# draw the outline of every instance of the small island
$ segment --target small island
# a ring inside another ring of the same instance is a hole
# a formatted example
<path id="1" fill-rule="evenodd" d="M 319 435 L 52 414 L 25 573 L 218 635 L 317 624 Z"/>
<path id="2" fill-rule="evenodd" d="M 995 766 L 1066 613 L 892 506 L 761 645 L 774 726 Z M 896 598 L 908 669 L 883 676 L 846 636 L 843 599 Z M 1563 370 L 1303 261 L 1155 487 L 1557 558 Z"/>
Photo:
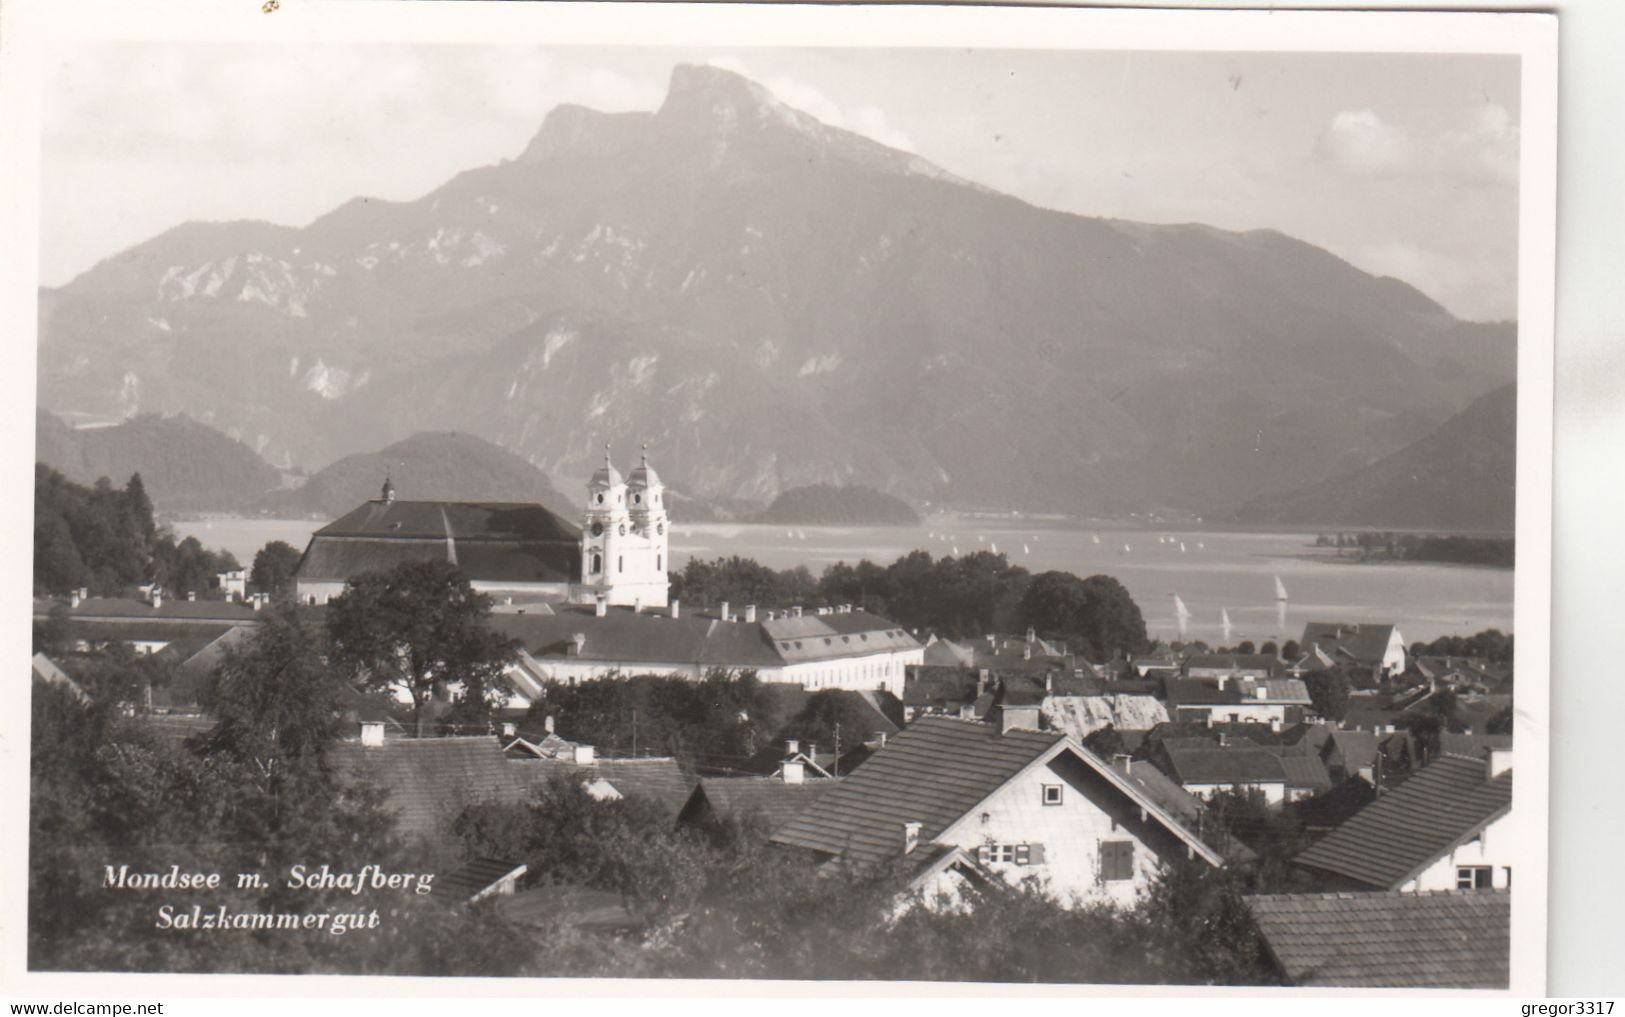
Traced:
<path id="1" fill-rule="evenodd" d="M 899 526 L 918 525 L 920 517 L 910 505 L 896 497 L 866 486 L 839 486 L 817 484 L 786 489 L 769 506 L 750 521 L 764 524 L 789 525 L 872 526 Z"/>
<path id="2" fill-rule="evenodd" d="M 1363 562 L 1401 561 L 1481 565 L 1505 568 L 1513 568 L 1515 560 L 1515 539 L 1510 537 L 1472 537 L 1453 535 L 1398 534 L 1390 532 L 1319 534 L 1313 544 L 1317 549 L 1335 548 L 1337 558 Z"/>

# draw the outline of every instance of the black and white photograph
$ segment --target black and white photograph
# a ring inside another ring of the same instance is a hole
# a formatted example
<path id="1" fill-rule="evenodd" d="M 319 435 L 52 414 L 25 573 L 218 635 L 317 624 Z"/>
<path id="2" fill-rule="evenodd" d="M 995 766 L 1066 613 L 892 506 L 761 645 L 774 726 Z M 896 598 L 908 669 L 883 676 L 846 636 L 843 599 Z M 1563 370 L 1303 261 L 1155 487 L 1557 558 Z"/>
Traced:
<path id="1" fill-rule="evenodd" d="M 841 983 L 1032 983 L 1092 987 L 1545 991 L 1555 31 L 1543 16 L 811 8 L 665 4 L 629 29 L 623 5 L 267 3 L 203 26 L 62 28 L 38 52 L 37 286 L 29 286 L 33 457 L 31 671 L 25 768 L 26 971 L 54 973 Z"/>

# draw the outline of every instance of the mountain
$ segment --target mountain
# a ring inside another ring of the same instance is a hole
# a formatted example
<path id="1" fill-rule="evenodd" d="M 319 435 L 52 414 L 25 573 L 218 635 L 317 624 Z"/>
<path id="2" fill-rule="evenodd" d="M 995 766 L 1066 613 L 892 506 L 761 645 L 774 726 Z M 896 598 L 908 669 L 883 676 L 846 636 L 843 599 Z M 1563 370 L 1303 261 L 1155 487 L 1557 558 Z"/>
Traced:
<path id="1" fill-rule="evenodd" d="M 793 488 L 780 493 L 769 507 L 751 521 L 770 524 L 853 526 L 904 526 L 917 524 L 921 518 L 907 502 L 873 488 L 855 485 L 840 487 L 820 484 Z"/>
<path id="2" fill-rule="evenodd" d="M 278 464 L 312 467 L 425 430 L 472 433 L 510 449 L 553 476 L 587 477 L 606 441 L 626 450 L 648 440 L 663 476 L 695 498 L 769 501 L 781 490 L 811 484 L 864 484 L 917 501 L 1096 513 L 1164 507 L 1212 511 L 1362 466 L 1420 437 L 1488 390 L 1515 378 L 1515 327 L 1460 322 L 1408 284 L 1363 273 L 1325 251 L 1272 231 L 1234 233 L 1198 225 L 1150 225 L 1049 211 L 964 181 L 920 158 L 823 124 L 728 70 L 679 65 L 657 112 L 605 114 L 574 106 L 556 107 L 518 158 L 467 171 L 413 202 L 356 198 L 300 229 L 257 222 L 187 223 L 108 259 L 41 299 L 40 402 L 61 411 L 121 415 L 140 410 L 185 410 L 238 436 Z"/>
<path id="3" fill-rule="evenodd" d="M 349 455 L 319 471 L 297 490 L 280 492 L 266 498 L 261 507 L 275 513 L 337 517 L 365 501 L 378 498 L 385 478 L 390 480 L 402 500 L 521 501 L 539 504 L 572 521 L 580 510 L 554 487 L 545 474 L 519 456 L 472 435 L 449 433 L 419 433 L 376 452 Z"/>
<path id="4" fill-rule="evenodd" d="M 280 484 L 280 473 L 249 447 L 185 416 L 139 415 L 115 426 L 74 429 L 57 417 L 42 410 L 36 413 L 36 459 L 52 467 L 77 484 L 91 485 L 104 476 L 121 489 L 133 473 L 140 473 L 149 498 L 158 511 L 226 511 L 246 509 Z"/>
<path id="5" fill-rule="evenodd" d="M 1348 526 L 1445 531 L 1514 531 L 1515 517 L 1516 385 L 1505 386 L 1475 400 L 1468 408 L 1425 437 L 1365 467 L 1284 495 L 1252 501 L 1237 514 L 1238 521 L 1257 524 Z"/>

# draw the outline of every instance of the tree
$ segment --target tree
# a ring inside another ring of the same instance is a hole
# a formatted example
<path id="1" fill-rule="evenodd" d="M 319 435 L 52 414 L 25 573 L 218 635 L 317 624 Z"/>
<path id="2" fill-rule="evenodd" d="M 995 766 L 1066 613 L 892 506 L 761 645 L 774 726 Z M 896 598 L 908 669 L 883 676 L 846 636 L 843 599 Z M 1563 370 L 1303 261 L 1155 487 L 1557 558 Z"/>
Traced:
<path id="1" fill-rule="evenodd" d="M 1281 647 L 1281 657 L 1289 662 L 1297 660 L 1302 654 L 1302 650 L 1298 642 L 1294 640 L 1287 640 Z"/>
<path id="2" fill-rule="evenodd" d="M 285 541 L 275 540 L 267 543 L 255 556 L 249 578 L 250 585 L 257 591 L 270 594 L 274 598 L 283 598 L 292 592 L 294 573 L 301 558 L 301 553 Z"/>
<path id="3" fill-rule="evenodd" d="M 327 620 L 331 662 L 358 684 L 370 688 L 404 693 L 411 696 L 418 735 L 428 733 L 431 703 L 455 698 L 464 703 L 485 705 L 485 713 L 502 698 L 506 685 L 502 673 L 517 651 L 517 644 L 487 627 L 491 599 L 476 592 L 454 564 L 433 560 L 404 562 L 388 570 L 364 573 L 351 579 L 342 593 L 328 604 Z"/>
<path id="4" fill-rule="evenodd" d="M 1267 641 L 1259 647 L 1257 652 L 1265 655 L 1276 656 L 1280 656 L 1280 649 L 1274 641 Z"/>
<path id="5" fill-rule="evenodd" d="M 1242 655 L 1251 655 L 1255 654 L 1256 650 L 1255 644 L 1250 640 L 1243 640 L 1235 647 L 1235 653 Z"/>
<path id="6" fill-rule="evenodd" d="M 1321 717 L 1334 722 L 1340 722 L 1347 712 L 1350 689 L 1350 682 L 1344 671 L 1339 666 L 1307 673 L 1304 680 L 1314 708 Z"/>
<path id="7" fill-rule="evenodd" d="M 1019 603 L 1017 615 L 1021 622 L 1047 634 L 1068 636 L 1082 643 L 1081 649 L 1103 658 L 1136 654 L 1146 645 L 1146 629 L 1143 616 L 1127 590 L 1114 578 L 1100 574 L 1082 580 L 1070 573 L 1052 571 L 1036 576 L 1028 583 Z"/>

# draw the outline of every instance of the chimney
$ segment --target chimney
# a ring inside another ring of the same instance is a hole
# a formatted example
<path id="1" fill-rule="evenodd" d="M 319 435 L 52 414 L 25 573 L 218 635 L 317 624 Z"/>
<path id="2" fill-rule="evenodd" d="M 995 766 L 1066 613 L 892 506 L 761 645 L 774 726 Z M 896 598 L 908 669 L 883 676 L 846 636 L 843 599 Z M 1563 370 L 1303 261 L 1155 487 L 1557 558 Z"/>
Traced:
<path id="1" fill-rule="evenodd" d="M 978 670 L 977 691 L 978 695 L 984 694 L 989 691 L 990 685 L 990 671 L 986 668 Z"/>
<path id="2" fill-rule="evenodd" d="M 990 650 L 996 650 L 997 648 L 996 634 L 990 633 L 985 636 Z"/>
<path id="3" fill-rule="evenodd" d="M 1031 660 L 1033 653 L 1033 647 L 1030 642 L 1025 644 L 1023 650 L 1023 660 Z"/>
<path id="4" fill-rule="evenodd" d="M 592 764 L 595 760 L 595 751 L 593 746 L 579 744 L 574 746 L 573 757 L 573 762 L 577 764 Z"/>
<path id="5" fill-rule="evenodd" d="M 785 744 L 786 750 L 786 754 L 792 756 L 796 754 L 800 751 L 800 744 L 798 739 L 787 739 Z"/>
<path id="6" fill-rule="evenodd" d="M 596 598 L 595 609 L 595 616 L 601 618 L 607 616 L 607 598 L 601 594 Z"/>
<path id="7" fill-rule="evenodd" d="M 80 589 L 73 589 L 69 595 L 69 604 L 70 608 L 75 609 L 78 607 L 81 601 Z"/>
<path id="8" fill-rule="evenodd" d="M 1512 769 L 1512 750 L 1508 748 L 1491 748 L 1487 755 L 1487 779 L 1493 779 Z"/>
<path id="9" fill-rule="evenodd" d="M 513 597 L 510 595 L 503 597 L 503 604 L 506 606 L 512 606 L 514 602 Z"/>
<path id="10" fill-rule="evenodd" d="M 384 722 L 375 720 L 361 721 L 361 744 L 365 747 L 378 747 L 384 745 Z"/>
<path id="11" fill-rule="evenodd" d="M 817 749 L 816 743 L 809 742 L 805 753 L 806 757 L 816 763 Z"/>
<path id="12" fill-rule="evenodd" d="M 680 601 L 676 599 L 671 599 L 669 606 L 669 614 L 670 618 L 675 620 L 680 618 Z"/>
<path id="13" fill-rule="evenodd" d="M 781 773 L 783 784 L 802 784 L 805 780 L 805 764 L 799 761 L 785 761 L 781 767 Z"/>
<path id="14" fill-rule="evenodd" d="M 517 725 L 513 722 L 504 722 L 501 727 L 502 737 L 507 738 L 512 738 L 516 736 L 517 732 Z"/>
<path id="15" fill-rule="evenodd" d="M 1045 676 L 1045 696 L 1054 695 L 1054 677 L 1052 673 Z"/>
<path id="16" fill-rule="evenodd" d="M 728 621 L 729 617 L 730 603 L 725 600 L 720 603 L 719 610 L 719 618 L 723 621 Z"/>
<path id="17" fill-rule="evenodd" d="M 88 587 L 80 587 L 78 590 L 78 596 L 81 601 L 89 599 L 88 591 Z"/>
<path id="18" fill-rule="evenodd" d="M 638 597 L 634 598 L 634 602 L 633 606 L 634 614 L 641 614 L 643 608 L 642 597 Z"/>
<path id="19" fill-rule="evenodd" d="M 1034 643 L 1036 640 L 1036 633 L 1034 627 L 1030 626 L 1026 629 L 1025 640 L 1029 645 Z"/>
<path id="20" fill-rule="evenodd" d="M 802 617 L 802 607 L 798 605 L 791 607 L 792 616 L 798 618 Z"/>
<path id="21" fill-rule="evenodd" d="M 151 605 L 155 610 L 161 608 L 162 602 L 162 593 L 159 588 L 154 587 L 150 595 L 150 599 Z"/>
<path id="22" fill-rule="evenodd" d="M 1219 731 L 1217 734 L 1217 745 L 1222 748 L 1227 747 L 1227 741 L 1228 737 L 1227 733 L 1223 731 Z"/>
<path id="23" fill-rule="evenodd" d="M 579 656 L 584 648 L 586 637 L 584 633 L 578 632 L 572 635 L 570 642 L 566 648 L 566 652 L 567 656 Z"/>
<path id="24" fill-rule="evenodd" d="M 744 621 L 747 623 L 756 623 L 757 608 L 755 604 L 748 604 L 745 608 Z"/>
<path id="25" fill-rule="evenodd" d="M 195 591 L 188 591 L 186 598 L 188 602 L 195 602 L 197 598 Z"/>
<path id="26" fill-rule="evenodd" d="M 553 715 L 547 715 L 544 720 L 544 729 L 547 734 L 553 734 L 555 731 L 555 719 Z"/>
<path id="27" fill-rule="evenodd" d="M 1131 770 L 1132 756 L 1125 753 L 1118 753 L 1111 756 L 1111 764 L 1113 768 L 1124 774 L 1129 774 Z"/>
<path id="28" fill-rule="evenodd" d="M 917 848 L 922 827 L 922 823 L 918 821 L 908 821 L 903 824 L 903 853 L 908 854 Z"/>
<path id="29" fill-rule="evenodd" d="M 252 610 L 259 611 L 263 603 L 263 595 L 259 593 L 255 593 L 248 599 Z"/>

